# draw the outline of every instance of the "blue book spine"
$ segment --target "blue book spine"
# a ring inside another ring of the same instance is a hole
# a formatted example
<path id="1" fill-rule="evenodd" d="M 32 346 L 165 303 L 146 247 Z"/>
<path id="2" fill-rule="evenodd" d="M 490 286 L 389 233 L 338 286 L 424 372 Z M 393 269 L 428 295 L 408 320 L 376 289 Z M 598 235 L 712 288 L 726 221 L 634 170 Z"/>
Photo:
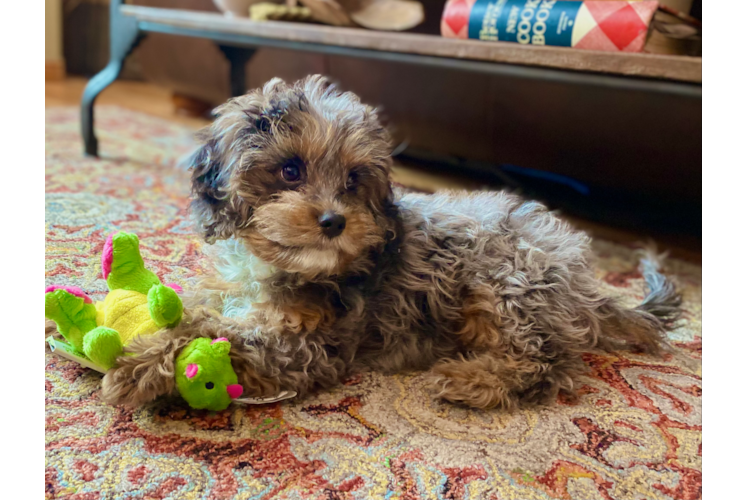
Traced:
<path id="1" fill-rule="evenodd" d="M 528 45 L 572 46 L 572 33 L 577 14 L 583 3 L 582 1 L 539 0 L 477 0 L 470 11 L 468 30 L 468 37 L 472 39 L 513 42 Z"/>

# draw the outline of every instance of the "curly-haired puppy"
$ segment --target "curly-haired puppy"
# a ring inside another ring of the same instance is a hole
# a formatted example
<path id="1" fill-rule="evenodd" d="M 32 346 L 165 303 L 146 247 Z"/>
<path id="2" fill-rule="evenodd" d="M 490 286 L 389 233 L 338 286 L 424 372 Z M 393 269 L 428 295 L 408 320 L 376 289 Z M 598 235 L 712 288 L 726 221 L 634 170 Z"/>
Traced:
<path id="1" fill-rule="evenodd" d="M 651 292 L 640 306 L 627 310 L 601 294 L 591 263 L 590 239 L 547 211 L 541 204 L 504 193 L 397 194 L 390 185 L 391 142 L 375 111 L 351 93 L 342 93 L 320 76 L 312 76 L 289 86 L 278 78 L 217 108 L 215 122 L 200 134 L 202 145 L 192 160 L 193 212 L 209 248 L 216 273 L 199 284 L 180 328 L 134 342 L 119 366 L 104 377 L 103 396 L 108 401 L 135 405 L 174 391 L 174 358 L 179 349 L 196 336 L 226 337 L 231 340 L 234 365 L 247 396 L 272 396 L 282 389 L 303 394 L 316 387 L 330 387 L 358 370 L 429 370 L 435 396 L 474 407 L 511 409 L 522 403 L 548 403 L 562 391 L 573 393 L 582 364 L 581 353 L 594 348 L 657 350 L 678 312 L 679 300 L 671 284 L 659 274 L 655 260 L 644 260 L 643 272 Z"/>

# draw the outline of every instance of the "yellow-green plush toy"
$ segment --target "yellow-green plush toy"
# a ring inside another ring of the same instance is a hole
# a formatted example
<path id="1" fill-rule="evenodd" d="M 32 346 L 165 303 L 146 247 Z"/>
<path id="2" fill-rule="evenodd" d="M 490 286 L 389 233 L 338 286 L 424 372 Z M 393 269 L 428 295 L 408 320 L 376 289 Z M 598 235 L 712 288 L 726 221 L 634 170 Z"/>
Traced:
<path id="1" fill-rule="evenodd" d="M 178 285 L 163 285 L 155 274 L 145 268 L 139 249 L 139 241 L 136 235 L 124 232 L 119 232 L 107 238 L 102 256 L 103 274 L 110 291 L 104 301 L 95 303 L 77 287 L 52 285 L 45 290 L 45 316 L 56 323 L 60 334 L 81 354 L 106 369 L 113 367 L 117 357 L 123 355 L 123 348 L 137 336 L 153 334 L 163 328 L 176 326 L 182 318 L 183 308 L 181 300 L 177 294 Z"/>

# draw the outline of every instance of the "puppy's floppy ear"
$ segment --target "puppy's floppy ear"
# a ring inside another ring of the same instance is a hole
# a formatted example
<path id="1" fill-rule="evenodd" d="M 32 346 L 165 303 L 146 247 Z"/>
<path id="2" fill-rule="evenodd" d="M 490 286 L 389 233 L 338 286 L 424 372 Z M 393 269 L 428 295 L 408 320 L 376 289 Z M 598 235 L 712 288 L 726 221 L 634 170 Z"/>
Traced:
<path id="1" fill-rule="evenodd" d="M 245 95 L 230 100 L 214 110 L 215 120 L 213 124 L 199 132 L 197 137 L 202 146 L 191 157 L 192 185 L 193 201 L 191 207 L 193 215 L 197 220 L 198 227 L 207 242 L 212 243 L 216 240 L 229 238 L 241 227 L 247 223 L 253 210 L 243 198 L 235 193 L 235 187 L 231 185 L 233 172 L 240 167 L 243 154 L 248 150 L 259 147 L 268 134 L 272 119 L 278 118 L 272 113 L 265 113 L 269 99 L 260 91 L 255 90 Z M 281 80 L 275 79 L 265 85 L 274 88 L 285 85 Z"/>
<path id="2" fill-rule="evenodd" d="M 190 162 L 193 200 L 191 204 L 192 215 L 196 220 L 199 230 L 207 242 L 212 243 L 216 240 L 229 238 L 235 231 L 237 218 L 232 207 L 229 185 L 230 170 L 223 162 L 227 160 L 221 150 L 222 146 L 209 127 L 198 133 L 198 138 L 203 143 L 193 155 Z"/>

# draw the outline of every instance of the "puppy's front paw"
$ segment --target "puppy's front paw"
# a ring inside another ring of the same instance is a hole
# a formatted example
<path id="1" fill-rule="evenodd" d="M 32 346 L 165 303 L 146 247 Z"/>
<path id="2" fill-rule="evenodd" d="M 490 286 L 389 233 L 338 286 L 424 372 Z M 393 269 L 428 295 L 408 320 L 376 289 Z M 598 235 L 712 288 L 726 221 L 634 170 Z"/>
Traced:
<path id="1" fill-rule="evenodd" d="M 511 410 L 517 407 L 517 396 L 512 394 L 505 384 L 494 375 L 489 373 L 470 370 L 470 365 L 455 360 L 451 360 L 436 364 L 428 375 L 427 387 L 433 396 L 454 403 L 482 409 L 498 408 L 502 410 Z"/>

